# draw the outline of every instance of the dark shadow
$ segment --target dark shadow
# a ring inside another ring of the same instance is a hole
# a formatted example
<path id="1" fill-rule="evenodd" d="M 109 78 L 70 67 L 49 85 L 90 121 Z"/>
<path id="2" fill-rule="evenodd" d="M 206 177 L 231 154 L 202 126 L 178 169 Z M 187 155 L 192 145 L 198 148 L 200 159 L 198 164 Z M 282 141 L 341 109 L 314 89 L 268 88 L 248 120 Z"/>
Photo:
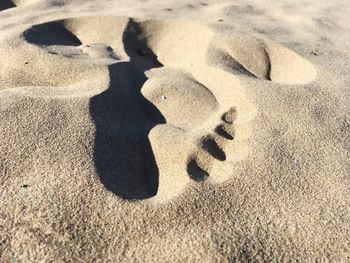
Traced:
<path id="1" fill-rule="evenodd" d="M 52 22 L 38 25 L 32 27 L 24 32 L 24 36 L 27 41 L 32 44 L 45 46 L 56 45 L 78 46 L 82 44 L 80 40 L 71 32 L 65 27 L 63 21 L 56 22 Z"/>
<path id="2" fill-rule="evenodd" d="M 230 55 L 222 50 L 218 49 L 214 49 L 216 51 L 208 54 L 208 59 L 210 63 L 214 66 L 217 66 L 226 71 L 232 73 L 240 75 L 242 74 L 252 78 L 257 78 L 256 76 L 243 66 L 243 65 Z M 216 56 L 214 57 L 210 57 L 214 55 Z"/>
<path id="3" fill-rule="evenodd" d="M 271 60 L 269 54 L 264 47 L 264 52 L 266 59 L 265 61 L 267 65 L 267 70 L 265 78 L 266 78 L 266 79 L 271 81 Z"/>
<path id="4" fill-rule="evenodd" d="M 223 125 L 220 125 L 215 128 L 215 132 L 219 135 L 228 140 L 233 140 L 234 138 L 230 133 L 226 131 Z"/>
<path id="5" fill-rule="evenodd" d="M 213 138 L 206 138 L 201 142 L 202 144 L 202 148 L 206 150 L 210 155 L 217 159 L 221 161 L 225 161 L 226 159 L 226 155 L 225 153 L 219 146 Z"/>
<path id="6" fill-rule="evenodd" d="M 158 61 L 157 57 L 153 52 L 147 45 L 147 43 L 143 41 L 142 30 L 138 24 L 132 20 L 130 20 L 127 26 L 127 28 L 123 35 L 123 42 L 126 53 L 129 55 L 131 63 L 144 72 L 148 70 L 153 68 L 162 67 L 163 65 Z"/>
<path id="7" fill-rule="evenodd" d="M 94 162 L 99 178 L 106 188 L 120 197 L 127 199 L 138 200 L 148 198 L 156 195 L 158 188 L 158 169 L 148 135 L 151 129 L 158 124 L 165 123 L 165 119 L 155 106 L 142 96 L 140 90 L 147 79 L 144 73 L 148 69 L 161 66 L 153 52 L 138 37 L 140 30 L 131 20 L 123 38 L 125 49 L 130 58 L 130 62 L 120 62 L 109 66 L 110 84 L 108 90 L 90 99 L 90 114 L 95 124 L 96 130 L 94 149 Z"/>
<path id="8" fill-rule="evenodd" d="M 208 172 L 207 172 L 201 168 L 199 166 L 196 161 L 197 160 L 190 160 L 190 161 L 187 165 L 187 171 L 191 179 L 196 181 L 199 182 L 205 181 L 209 176 Z"/>
<path id="9" fill-rule="evenodd" d="M 7 9 L 16 7 L 16 6 L 12 1 L 8 0 L 1 0 L 0 3 L 0 11 L 6 10 Z"/>

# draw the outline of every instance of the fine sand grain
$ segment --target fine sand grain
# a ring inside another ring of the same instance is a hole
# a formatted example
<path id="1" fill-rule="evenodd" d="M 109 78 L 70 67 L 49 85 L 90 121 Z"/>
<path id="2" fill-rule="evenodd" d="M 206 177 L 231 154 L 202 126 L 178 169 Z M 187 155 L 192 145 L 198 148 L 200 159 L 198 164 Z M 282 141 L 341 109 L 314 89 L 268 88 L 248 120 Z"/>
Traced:
<path id="1" fill-rule="evenodd" d="M 0 262 L 261 262 L 319 261 L 350 262 L 349 123 L 349 26 L 345 21 L 350 5 L 341 1 L 329 3 L 324 1 L 278 3 L 274 1 L 160 1 L 6 0 L 0 2 L 0 199 Z"/>

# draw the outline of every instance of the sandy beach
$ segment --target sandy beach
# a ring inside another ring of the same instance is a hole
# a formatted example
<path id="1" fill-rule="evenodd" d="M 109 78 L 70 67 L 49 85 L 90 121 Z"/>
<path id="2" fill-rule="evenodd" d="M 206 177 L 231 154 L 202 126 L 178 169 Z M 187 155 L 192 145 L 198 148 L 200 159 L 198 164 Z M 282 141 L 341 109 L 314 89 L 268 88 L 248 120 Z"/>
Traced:
<path id="1" fill-rule="evenodd" d="M 350 27 L 349 22 L 350 4 L 345 1 L 307 1 L 153 0 L 0 0 L 0 262 L 350 262 Z"/>

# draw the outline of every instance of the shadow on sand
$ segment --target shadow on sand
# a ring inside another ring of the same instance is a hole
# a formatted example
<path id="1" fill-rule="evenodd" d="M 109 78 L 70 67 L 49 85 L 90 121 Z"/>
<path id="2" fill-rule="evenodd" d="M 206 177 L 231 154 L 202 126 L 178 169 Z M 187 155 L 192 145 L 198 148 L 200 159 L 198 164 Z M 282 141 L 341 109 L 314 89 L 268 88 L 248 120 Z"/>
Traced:
<path id="1" fill-rule="evenodd" d="M 94 162 L 97 173 L 101 181 L 107 189 L 122 198 L 136 200 L 144 199 L 156 195 L 158 187 L 158 169 L 148 135 L 151 129 L 158 124 L 165 123 L 165 119 L 155 106 L 142 96 L 140 90 L 147 79 L 144 72 L 149 69 L 162 66 L 157 60 L 152 51 L 143 43 L 138 40 L 137 36 L 139 28 L 130 21 L 129 30 L 125 32 L 123 38 L 125 49 L 130 58 L 130 62 L 120 62 L 109 66 L 110 84 L 107 90 L 91 99 L 90 104 L 90 114 L 95 124 L 96 130 L 94 149 Z"/>
<path id="2" fill-rule="evenodd" d="M 6 10 L 7 9 L 16 7 L 16 6 L 12 1 L 8 0 L 1 0 L 0 3 L 0 11 Z"/>

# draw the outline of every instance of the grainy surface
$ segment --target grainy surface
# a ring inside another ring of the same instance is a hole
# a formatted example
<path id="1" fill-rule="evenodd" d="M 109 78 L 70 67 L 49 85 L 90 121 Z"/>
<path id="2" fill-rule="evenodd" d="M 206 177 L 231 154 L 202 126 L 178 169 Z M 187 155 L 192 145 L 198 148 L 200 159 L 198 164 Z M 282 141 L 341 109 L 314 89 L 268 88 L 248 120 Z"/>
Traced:
<path id="1" fill-rule="evenodd" d="M 349 88 L 350 4 L 345 1 L 158 1 L 6 0 L 0 3 L 0 202 L 0 262 L 9 262 L 294 262 L 350 262 L 350 226 L 349 157 L 350 153 Z"/>

